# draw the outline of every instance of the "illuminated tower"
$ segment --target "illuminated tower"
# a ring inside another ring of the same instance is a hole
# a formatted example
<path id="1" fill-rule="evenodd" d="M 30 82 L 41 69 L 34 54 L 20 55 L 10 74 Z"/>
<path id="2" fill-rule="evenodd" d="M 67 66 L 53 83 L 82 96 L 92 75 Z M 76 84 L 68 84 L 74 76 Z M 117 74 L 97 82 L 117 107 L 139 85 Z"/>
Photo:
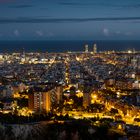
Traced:
<path id="1" fill-rule="evenodd" d="M 136 53 L 135 49 L 133 47 L 133 53 Z"/>
<path id="2" fill-rule="evenodd" d="M 88 53 L 88 45 L 86 43 L 85 48 L 85 53 Z"/>
<path id="3" fill-rule="evenodd" d="M 93 53 L 96 54 L 97 52 L 97 46 L 98 45 L 94 44 L 93 49 Z"/>

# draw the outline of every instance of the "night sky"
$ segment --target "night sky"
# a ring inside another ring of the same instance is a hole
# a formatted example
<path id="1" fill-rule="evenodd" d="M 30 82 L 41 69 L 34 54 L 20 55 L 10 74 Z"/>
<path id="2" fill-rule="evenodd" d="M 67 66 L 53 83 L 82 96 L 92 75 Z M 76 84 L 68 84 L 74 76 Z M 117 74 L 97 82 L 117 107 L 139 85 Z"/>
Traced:
<path id="1" fill-rule="evenodd" d="M 140 0 L 0 0 L 0 40 L 105 40 L 139 40 L 140 34 Z"/>

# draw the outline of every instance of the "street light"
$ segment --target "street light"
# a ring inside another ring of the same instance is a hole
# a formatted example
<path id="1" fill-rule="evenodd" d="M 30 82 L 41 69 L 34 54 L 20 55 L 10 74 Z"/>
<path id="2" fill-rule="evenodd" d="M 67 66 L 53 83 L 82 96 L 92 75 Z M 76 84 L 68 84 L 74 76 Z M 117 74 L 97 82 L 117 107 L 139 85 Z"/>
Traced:
<path id="1" fill-rule="evenodd" d="M 97 95 L 95 94 L 94 94 L 90 96 L 92 97 L 92 98 L 96 100 L 97 99 Z"/>
<path id="2" fill-rule="evenodd" d="M 95 94 L 91 94 L 91 103 L 95 103 L 95 102 L 97 99 L 97 95 Z"/>

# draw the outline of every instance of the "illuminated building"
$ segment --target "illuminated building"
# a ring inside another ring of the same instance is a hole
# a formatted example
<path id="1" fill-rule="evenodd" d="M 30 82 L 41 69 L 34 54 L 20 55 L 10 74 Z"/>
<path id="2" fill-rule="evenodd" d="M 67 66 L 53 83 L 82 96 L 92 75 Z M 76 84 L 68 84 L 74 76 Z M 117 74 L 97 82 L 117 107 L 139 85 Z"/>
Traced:
<path id="1" fill-rule="evenodd" d="M 90 95 L 91 97 L 90 93 L 84 93 L 83 96 L 83 105 L 86 109 L 90 104 L 91 102 L 91 98 Z"/>
<path id="2" fill-rule="evenodd" d="M 58 86 L 57 88 L 56 86 L 56 90 L 57 100 L 58 105 L 62 99 L 63 87 L 62 86 Z"/>
<path id="3" fill-rule="evenodd" d="M 94 93 L 92 93 L 91 96 L 91 101 L 92 105 L 94 103 L 96 103 L 97 99 L 97 95 Z"/>
<path id="4" fill-rule="evenodd" d="M 44 111 L 48 112 L 57 104 L 59 104 L 62 98 L 62 92 L 63 90 L 61 86 L 57 86 L 59 87 L 55 87 L 51 89 L 46 89 L 40 88 L 39 90 L 33 89 L 29 90 L 29 109 L 35 111 Z"/>
<path id="5" fill-rule="evenodd" d="M 138 81 L 134 81 L 133 86 L 132 84 L 133 89 L 140 89 L 140 82 Z"/>
<path id="6" fill-rule="evenodd" d="M 34 94 L 30 93 L 29 94 L 28 106 L 30 110 L 34 110 Z"/>
<path id="7" fill-rule="evenodd" d="M 43 109 L 48 112 L 51 110 L 51 93 L 49 92 L 45 93 L 43 93 L 43 98 L 44 96 L 43 100 L 42 105 L 43 103 Z"/>
<path id="8" fill-rule="evenodd" d="M 93 49 L 93 53 L 96 54 L 97 52 L 97 46 L 98 45 L 94 44 Z"/>
<path id="9" fill-rule="evenodd" d="M 51 108 L 50 93 L 51 92 L 36 92 L 32 94 L 29 94 L 29 109 L 35 111 L 44 111 L 42 110 L 49 112 Z"/>
<path id="10" fill-rule="evenodd" d="M 85 53 L 88 53 L 88 45 L 86 43 L 85 48 Z"/>

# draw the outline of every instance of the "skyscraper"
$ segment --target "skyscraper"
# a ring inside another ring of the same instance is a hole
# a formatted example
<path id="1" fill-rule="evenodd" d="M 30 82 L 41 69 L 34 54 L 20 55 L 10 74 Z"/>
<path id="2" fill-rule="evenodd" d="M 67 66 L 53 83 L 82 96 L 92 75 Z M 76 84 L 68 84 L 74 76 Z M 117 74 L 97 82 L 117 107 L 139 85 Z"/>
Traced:
<path id="1" fill-rule="evenodd" d="M 85 53 L 88 53 L 88 44 L 86 44 L 85 47 Z"/>
<path id="2" fill-rule="evenodd" d="M 93 46 L 93 53 L 96 54 L 97 52 L 97 45 L 95 43 Z"/>

